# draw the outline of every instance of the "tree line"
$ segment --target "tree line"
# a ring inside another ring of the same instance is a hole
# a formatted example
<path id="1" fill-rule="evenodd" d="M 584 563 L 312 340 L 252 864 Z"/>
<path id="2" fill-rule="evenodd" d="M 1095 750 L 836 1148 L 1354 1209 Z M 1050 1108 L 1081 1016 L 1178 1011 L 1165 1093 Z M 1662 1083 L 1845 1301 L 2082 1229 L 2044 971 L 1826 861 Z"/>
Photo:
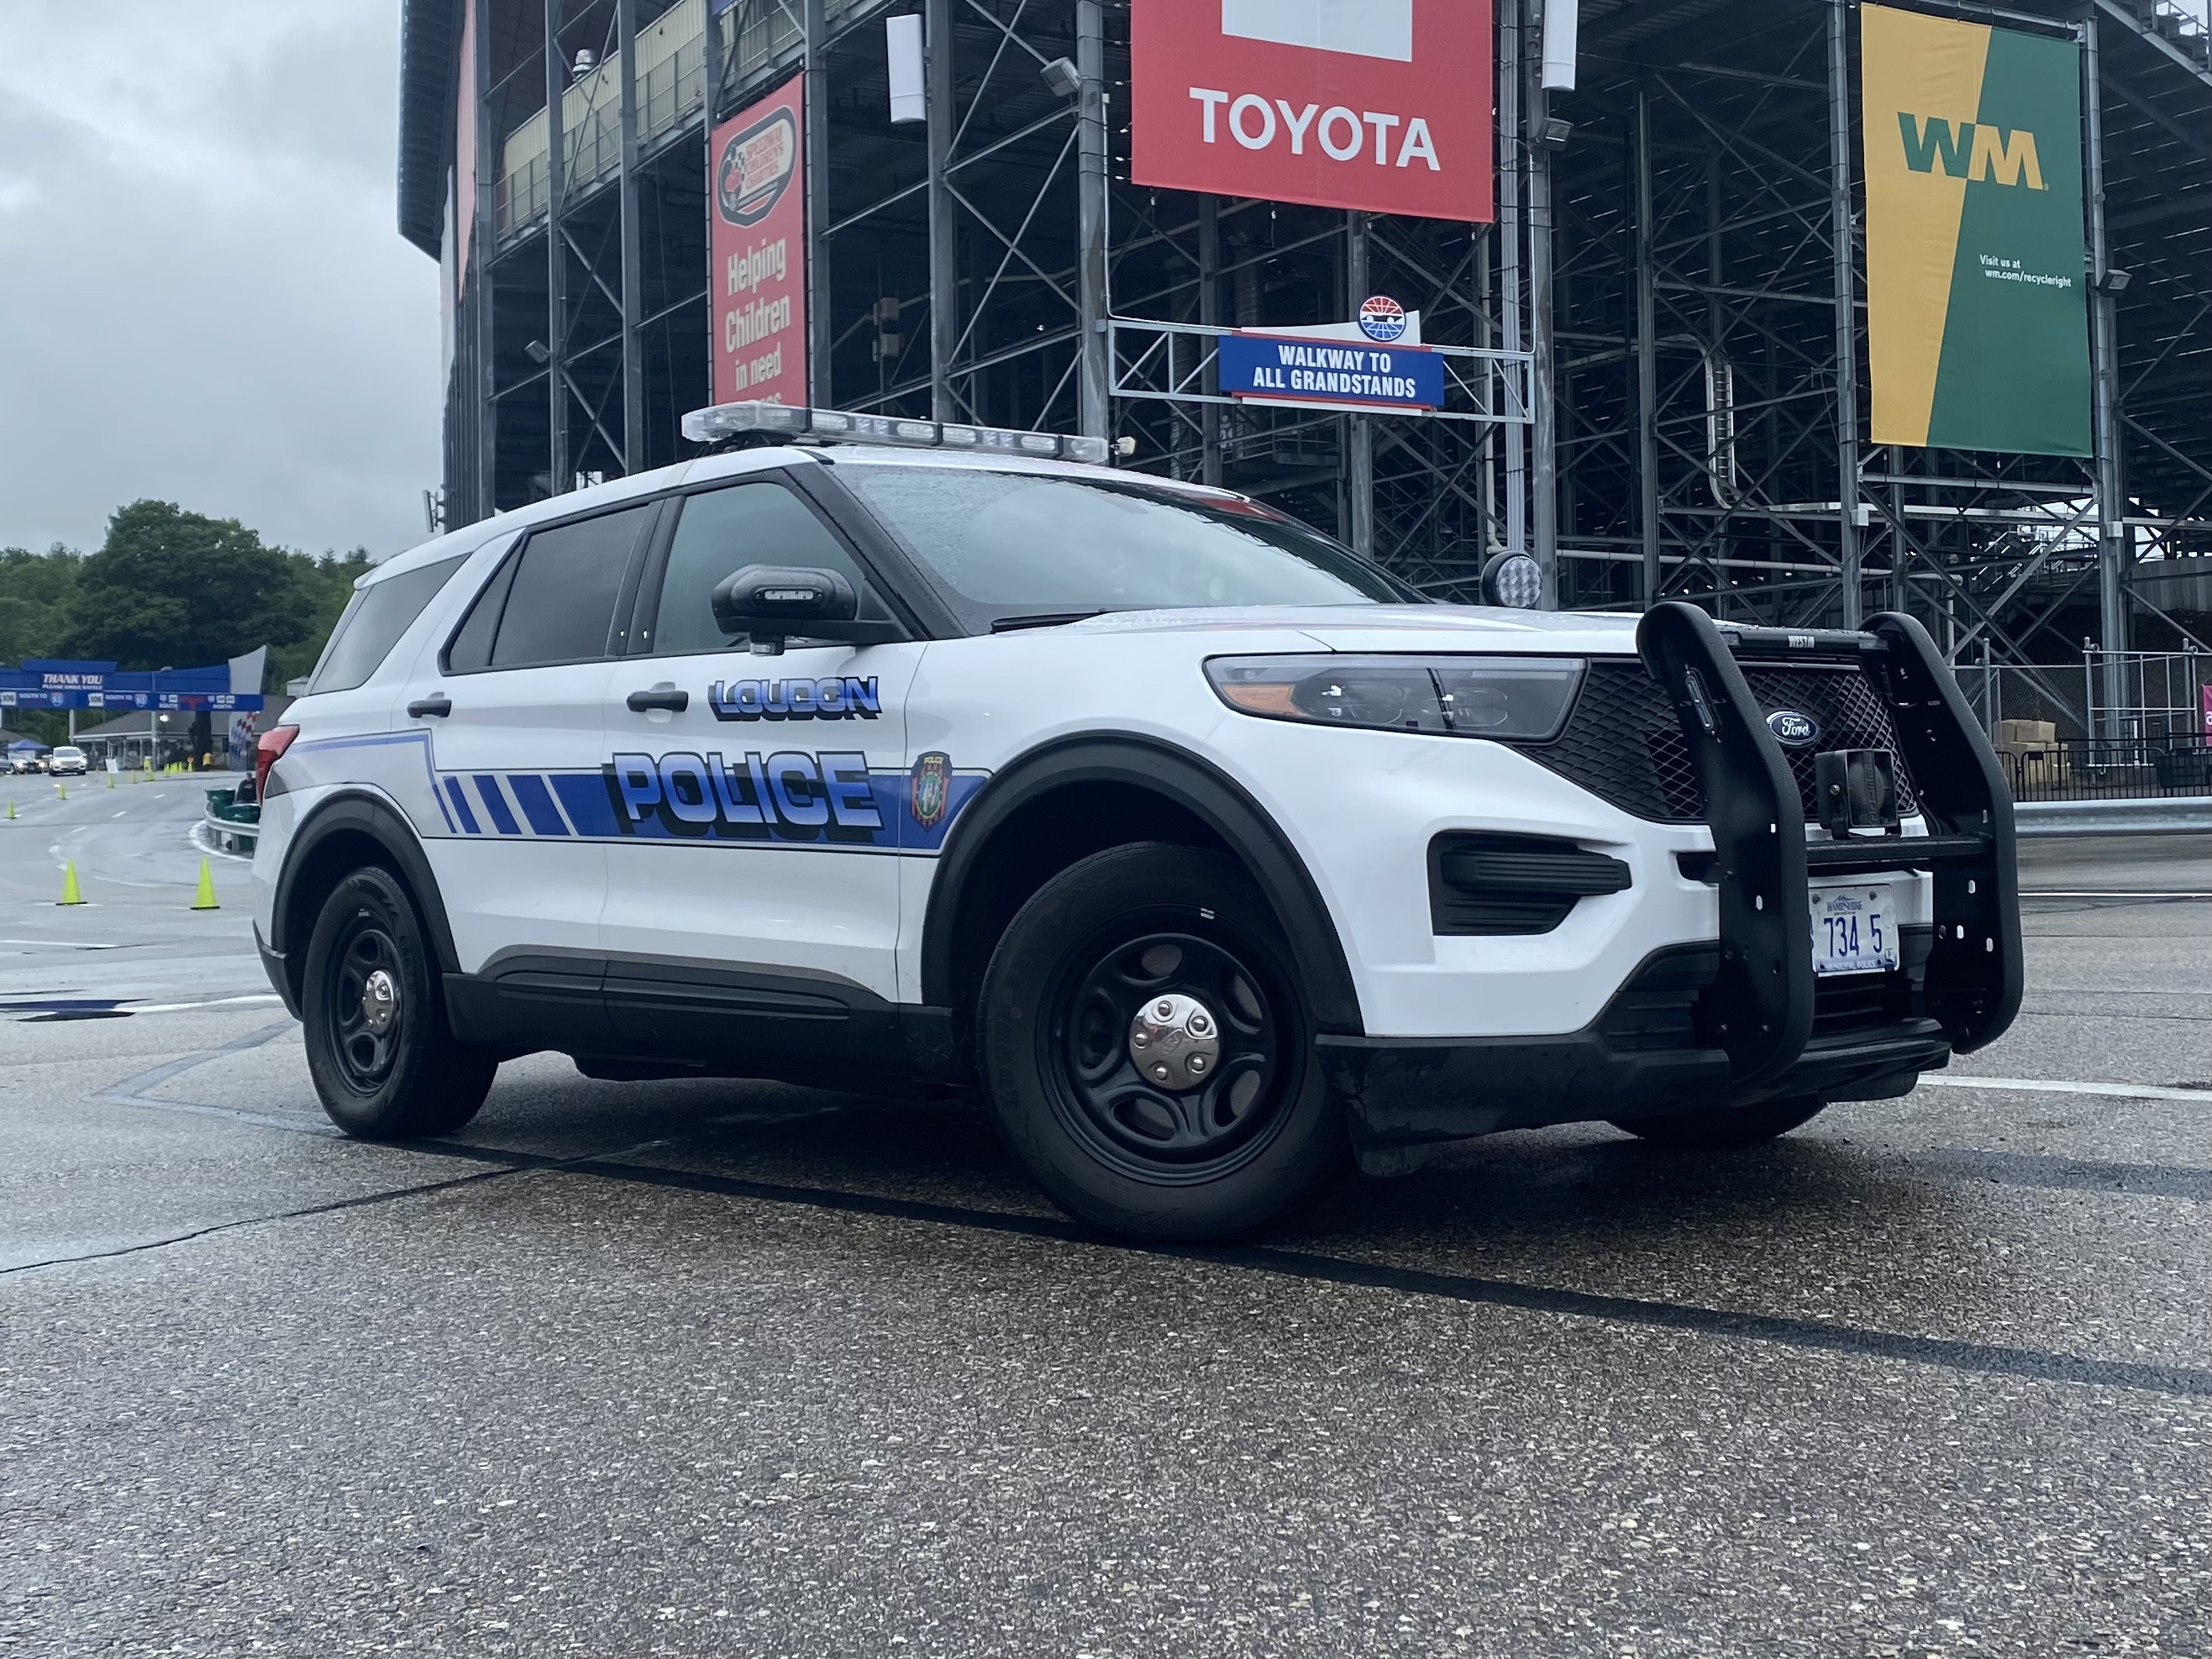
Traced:
<path id="1" fill-rule="evenodd" d="M 370 568 L 366 550 L 315 556 L 271 545 L 238 520 L 212 518 L 163 501 L 139 500 L 112 514 L 101 547 L 88 555 L 57 545 L 43 554 L 16 547 L 0 548 L 0 664 L 39 658 L 110 660 L 128 670 L 206 666 L 266 645 L 270 648 L 264 690 L 275 691 L 312 669 L 357 578 Z M 46 735 L 39 711 L 11 711 L 10 726 Z"/>

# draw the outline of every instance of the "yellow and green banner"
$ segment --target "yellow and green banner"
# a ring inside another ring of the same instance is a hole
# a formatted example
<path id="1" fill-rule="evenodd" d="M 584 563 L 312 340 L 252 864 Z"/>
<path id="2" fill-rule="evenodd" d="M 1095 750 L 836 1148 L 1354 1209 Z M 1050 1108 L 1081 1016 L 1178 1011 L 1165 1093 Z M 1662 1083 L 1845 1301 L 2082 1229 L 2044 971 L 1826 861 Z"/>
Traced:
<path id="1" fill-rule="evenodd" d="M 2071 455 L 2090 453 L 2090 385 L 2083 238 L 2079 47 L 2074 42 L 1869 4 L 1860 9 L 1872 436 L 1874 443 Z"/>

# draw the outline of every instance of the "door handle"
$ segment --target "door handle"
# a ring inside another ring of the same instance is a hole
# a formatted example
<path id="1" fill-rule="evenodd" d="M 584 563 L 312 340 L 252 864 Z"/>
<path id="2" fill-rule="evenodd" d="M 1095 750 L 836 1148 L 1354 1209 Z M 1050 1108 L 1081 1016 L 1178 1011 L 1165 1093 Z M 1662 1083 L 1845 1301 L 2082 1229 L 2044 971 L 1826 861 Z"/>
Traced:
<path id="1" fill-rule="evenodd" d="M 626 698 L 627 707 L 633 712 L 645 713 L 649 711 L 662 710 L 676 713 L 684 712 L 689 707 L 689 691 L 676 688 L 672 683 L 663 682 L 647 690 L 631 691 Z"/>
<path id="2" fill-rule="evenodd" d="M 450 699 L 441 694 L 411 702 L 407 705 L 406 713 L 412 718 L 449 716 L 453 707 Z"/>

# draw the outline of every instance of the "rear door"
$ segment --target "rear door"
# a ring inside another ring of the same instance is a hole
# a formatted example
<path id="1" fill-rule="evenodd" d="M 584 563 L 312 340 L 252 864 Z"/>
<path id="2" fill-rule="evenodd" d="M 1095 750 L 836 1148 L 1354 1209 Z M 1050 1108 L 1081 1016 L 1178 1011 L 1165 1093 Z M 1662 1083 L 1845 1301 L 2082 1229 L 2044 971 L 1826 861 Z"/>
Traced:
<path id="1" fill-rule="evenodd" d="M 552 952 L 583 957 L 582 974 L 595 978 L 606 885 L 606 849 L 574 816 L 574 802 L 603 800 L 604 711 L 615 655 L 623 648 L 638 561 L 660 506 L 650 501 L 533 530 L 485 586 L 447 645 L 434 677 L 418 676 L 402 720 L 430 732 L 433 764 L 448 832 L 428 845 L 464 971 L 477 972 L 502 953 Z"/>
<path id="2" fill-rule="evenodd" d="M 610 957 L 609 999 L 617 1025 L 636 1048 L 682 1054 L 784 1042 L 802 1024 L 836 1047 L 835 1029 L 895 998 L 900 814 L 906 787 L 905 703 L 922 644 L 860 646 L 792 641 L 780 655 L 757 655 L 715 623 L 708 597 L 723 578 L 749 563 L 828 568 L 844 574 L 870 608 L 884 597 L 872 573 L 822 513 L 781 475 L 766 473 L 676 499 L 640 593 L 638 652 L 619 663 L 607 699 L 608 799 L 615 817 L 602 935 Z"/>

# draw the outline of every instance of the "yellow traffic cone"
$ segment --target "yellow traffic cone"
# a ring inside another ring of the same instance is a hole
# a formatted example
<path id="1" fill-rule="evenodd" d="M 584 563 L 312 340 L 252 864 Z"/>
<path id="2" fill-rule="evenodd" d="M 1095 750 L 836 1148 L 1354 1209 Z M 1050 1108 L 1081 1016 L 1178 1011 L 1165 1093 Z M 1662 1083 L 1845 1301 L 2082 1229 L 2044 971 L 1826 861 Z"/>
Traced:
<path id="1" fill-rule="evenodd" d="M 57 902 L 59 906 L 82 905 L 86 902 L 81 893 L 78 878 L 72 860 L 66 860 L 62 897 Z"/>
<path id="2" fill-rule="evenodd" d="M 65 786 L 57 781 L 56 787 L 58 799 L 65 800 L 67 797 Z"/>
<path id="3" fill-rule="evenodd" d="M 12 799 L 7 801 L 5 817 L 8 821 L 15 821 L 18 817 Z"/>
<path id="4" fill-rule="evenodd" d="M 212 879 L 210 860 L 204 854 L 200 863 L 197 891 L 191 908 L 193 911 L 213 910 L 220 908 Z"/>
<path id="5" fill-rule="evenodd" d="M 111 772 L 106 775 L 106 787 L 112 790 L 116 787 L 114 773 Z"/>

